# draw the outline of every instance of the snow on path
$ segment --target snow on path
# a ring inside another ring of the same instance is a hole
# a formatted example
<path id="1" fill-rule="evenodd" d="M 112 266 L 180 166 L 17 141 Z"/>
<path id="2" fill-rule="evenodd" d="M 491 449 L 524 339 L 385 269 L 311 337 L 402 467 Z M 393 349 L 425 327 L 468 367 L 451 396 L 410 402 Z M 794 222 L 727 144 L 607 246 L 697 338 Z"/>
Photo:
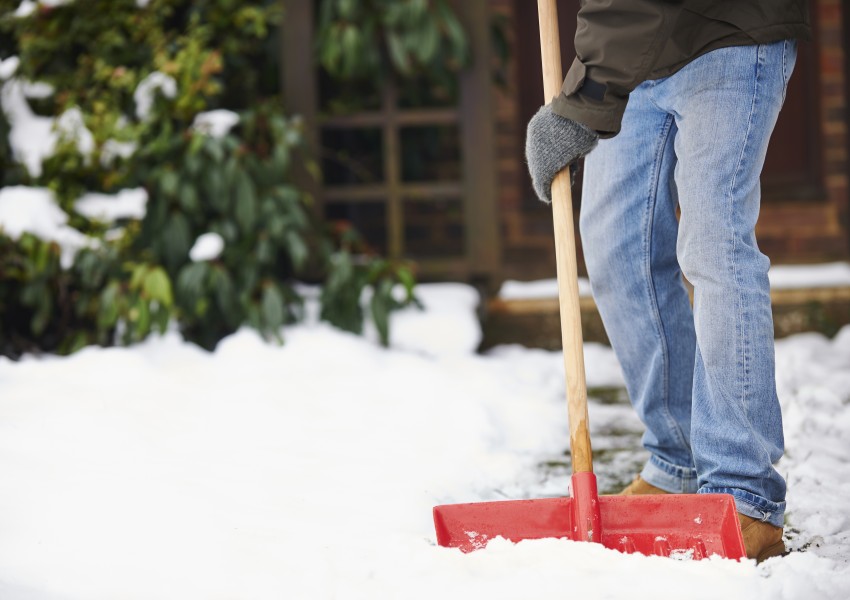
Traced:
<path id="1" fill-rule="evenodd" d="M 507 346 L 482 357 L 469 352 L 476 325 L 467 287 L 423 287 L 429 312 L 402 314 L 392 351 L 318 323 L 288 328 L 284 347 L 267 344 L 248 330 L 224 340 L 214 354 L 206 353 L 169 335 L 130 349 L 89 348 L 69 358 L 28 358 L 18 363 L 0 359 L 0 599 L 9 600 L 352 598 L 712 598 L 736 599 L 847 598 L 850 593 L 847 441 L 850 437 L 850 327 L 833 340 L 807 334 L 778 342 L 779 389 L 786 414 L 788 454 L 782 465 L 789 478 L 793 547 L 807 550 L 758 566 L 715 558 L 697 563 L 621 554 L 591 545 L 559 540 L 512 543 L 496 540 L 485 550 L 468 555 L 435 546 L 430 512 L 433 504 L 564 493 L 542 476 L 541 459 L 564 452 L 567 430 L 558 354 Z M 591 344 L 586 350 L 590 385 L 609 388 L 621 382 L 611 351 Z M 608 425 L 636 426 L 626 407 L 594 402 L 590 409 L 597 447 L 605 447 Z"/>

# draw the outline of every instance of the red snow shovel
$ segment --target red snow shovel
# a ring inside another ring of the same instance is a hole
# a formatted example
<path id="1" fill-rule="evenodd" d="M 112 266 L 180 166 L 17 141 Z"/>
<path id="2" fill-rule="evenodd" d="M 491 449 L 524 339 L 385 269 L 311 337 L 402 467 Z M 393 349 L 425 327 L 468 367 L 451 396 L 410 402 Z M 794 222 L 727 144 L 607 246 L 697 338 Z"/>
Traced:
<path id="1" fill-rule="evenodd" d="M 527 539 L 556 538 L 594 542 L 618 551 L 699 559 L 715 554 L 735 560 L 746 556 L 734 501 L 730 494 L 683 494 L 632 496 L 599 496 L 591 458 L 578 290 L 571 194 L 568 171 L 564 170 L 554 179 L 552 191 L 563 349 L 567 381 L 568 412 L 573 469 L 572 497 L 475 503 L 437 506 L 433 510 L 438 544 L 467 552 L 484 547 L 491 538 L 500 537 L 516 542 Z M 559 94 L 562 76 L 555 0 L 538 0 L 545 97 L 552 98 Z"/>

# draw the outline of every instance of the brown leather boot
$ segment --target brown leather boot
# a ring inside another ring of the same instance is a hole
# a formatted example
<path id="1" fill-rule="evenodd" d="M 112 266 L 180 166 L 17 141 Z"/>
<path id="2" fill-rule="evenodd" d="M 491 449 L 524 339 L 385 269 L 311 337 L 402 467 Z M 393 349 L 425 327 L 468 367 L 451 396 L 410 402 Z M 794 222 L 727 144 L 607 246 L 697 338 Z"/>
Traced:
<path id="1" fill-rule="evenodd" d="M 637 475 L 631 483 L 618 494 L 621 495 L 641 495 L 664 494 L 670 493 L 647 482 Z"/>
<path id="2" fill-rule="evenodd" d="M 739 513 L 738 515 L 742 531 L 744 544 L 748 558 L 761 562 L 771 557 L 783 555 L 787 552 L 782 538 L 784 529 Z"/>

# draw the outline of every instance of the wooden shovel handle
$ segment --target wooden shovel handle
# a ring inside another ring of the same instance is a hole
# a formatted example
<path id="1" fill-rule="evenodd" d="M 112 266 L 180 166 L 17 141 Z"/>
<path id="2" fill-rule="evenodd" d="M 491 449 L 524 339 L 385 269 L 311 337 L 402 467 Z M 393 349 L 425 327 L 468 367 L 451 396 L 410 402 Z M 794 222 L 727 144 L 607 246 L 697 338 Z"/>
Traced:
<path id="1" fill-rule="evenodd" d="M 569 169 L 564 169 L 555 178 L 552 185 L 552 198 L 563 353 L 566 374 L 568 413 L 573 472 L 592 472 L 592 457 L 588 426 L 587 395 L 579 301 L 575 235 L 572 206 Z M 538 0 L 538 11 L 545 101 L 549 101 L 560 93 L 563 76 L 561 64 L 556 0 Z"/>

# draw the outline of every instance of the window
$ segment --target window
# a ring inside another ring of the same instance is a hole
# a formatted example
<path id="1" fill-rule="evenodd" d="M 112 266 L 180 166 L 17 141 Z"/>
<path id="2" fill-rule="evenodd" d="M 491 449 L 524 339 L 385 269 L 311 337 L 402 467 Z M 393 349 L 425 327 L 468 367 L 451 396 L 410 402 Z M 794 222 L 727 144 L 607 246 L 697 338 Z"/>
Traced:
<path id="1" fill-rule="evenodd" d="M 312 189 L 324 217 L 349 222 L 361 232 L 371 248 L 389 257 L 415 259 L 424 278 L 467 278 L 493 275 L 499 265 L 498 230 L 495 185 L 496 168 L 493 153 L 493 125 L 487 0 L 457 2 L 456 7 L 469 33 L 474 65 L 462 77 L 455 97 L 439 94 L 417 82 L 386 82 L 381 89 L 353 89 L 331 81 L 311 63 L 305 66 L 304 56 L 312 56 L 314 1 L 294 0 L 287 3 L 283 50 L 284 86 L 288 110 L 303 114 L 313 135 L 313 147 L 323 172 L 323 182 Z"/>

